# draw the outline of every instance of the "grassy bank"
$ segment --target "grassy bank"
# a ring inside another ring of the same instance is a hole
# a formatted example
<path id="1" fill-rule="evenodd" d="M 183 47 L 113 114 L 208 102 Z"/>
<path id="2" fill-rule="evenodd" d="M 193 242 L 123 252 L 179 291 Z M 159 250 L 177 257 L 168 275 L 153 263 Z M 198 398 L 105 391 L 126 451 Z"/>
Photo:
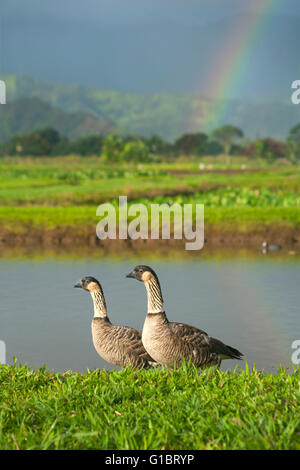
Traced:
<path id="1" fill-rule="evenodd" d="M 15 228 L 27 232 L 29 227 L 40 229 L 54 228 L 58 226 L 79 227 L 84 231 L 86 226 L 91 226 L 95 228 L 101 218 L 96 215 L 97 206 L 78 206 L 56 207 L 40 206 L 28 207 L 0 206 L 0 219 L 1 227 Z M 256 227 L 275 223 L 298 228 L 300 227 L 300 208 L 262 207 L 253 208 L 249 207 L 236 207 L 232 208 L 222 207 L 205 207 L 205 223 L 209 225 L 221 225 L 230 229 L 242 231 L 252 229 Z M 118 225 L 118 209 L 116 206 L 116 221 Z M 148 209 L 148 220 L 151 221 L 151 213 Z M 128 223 L 135 218 L 131 215 L 128 219 Z"/>
<path id="2" fill-rule="evenodd" d="M 209 370 L 199 373 L 193 368 L 174 371 L 166 370 L 154 370 L 134 372 L 130 369 L 109 372 L 96 370 L 85 373 L 68 372 L 61 374 L 53 374 L 45 368 L 34 371 L 25 366 L 0 366 L 0 449 L 207 449 L 300 449 L 299 384 L 299 371 L 289 375 L 284 369 L 272 374 L 264 374 L 255 370 L 237 373 Z"/>
<path id="3" fill-rule="evenodd" d="M 171 221 L 171 239 L 152 240 L 150 224 L 151 218 L 151 212 L 149 211 L 148 223 L 149 231 L 148 239 L 127 240 L 99 240 L 96 235 L 96 227 L 101 218 L 96 216 L 96 207 L 90 206 L 68 207 L 54 207 L 44 206 L 20 207 L 0 206 L 0 247 L 1 251 L 10 247 L 32 247 L 43 246 L 48 248 L 53 247 L 88 247 L 106 252 L 145 252 L 151 250 L 171 252 L 185 249 L 186 240 L 173 240 L 173 225 Z M 218 247 L 251 247 L 258 250 L 264 240 L 270 240 L 283 246 L 285 250 L 298 250 L 300 246 L 300 208 L 264 207 L 247 207 L 237 208 L 205 206 L 204 222 L 205 248 Z M 116 225 L 118 231 L 118 210 L 116 210 Z M 133 219 L 129 217 L 128 223 Z"/>
<path id="4" fill-rule="evenodd" d="M 118 211 L 118 195 L 128 195 L 128 204 L 143 203 L 148 207 L 152 204 L 205 204 L 205 227 L 206 241 L 212 245 L 257 246 L 265 239 L 291 247 L 297 247 L 300 243 L 300 194 L 299 190 L 300 166 L 288 166 L 268 165 L 259 161 L 248 161 L 235 157 L 229 166 L 219 156 L 209 162 L 203 157 L 200 170 L 200 161 L 191 161 L 146 165 L 105 165 L 98 157 L 58 157 L 54 158 L 8 158 L 0 160 L 0 239 L 3 244 L 14 245 L 38 243 L 50 245 L 78 243 L 95 243 L 95 228 L 100 219 L 96 217 L 96 207 L 103 202 L 113 202 Z"/>

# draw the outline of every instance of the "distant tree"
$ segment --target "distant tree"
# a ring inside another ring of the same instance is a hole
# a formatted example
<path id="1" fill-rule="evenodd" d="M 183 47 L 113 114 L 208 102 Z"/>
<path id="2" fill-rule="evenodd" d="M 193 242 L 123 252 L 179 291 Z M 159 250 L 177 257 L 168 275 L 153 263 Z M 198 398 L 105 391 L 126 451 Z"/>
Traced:
<path id="1" fill-rule="evenodd" d="M 287 139 L 287 147 L 288 155 L 291 160 L 295 160 L 300 159 L 300 124 L 298 124 L 292 128 L 289 133 Z"/>
<path id="2" fill-rule="evenodd" d="M 123 146 L 123 142 L 121 138 L 120 138 L 114 134 L 108 134 L 110 135 L 106 136 L 103 142 L 102 151 L 102 156 L 105 161 L 111 162 L 115 162 L 120 161 L 120 154 L 122 150 Z"/>
<path id="3" fill-rule="evenodd" d="M 223 147 L 218 141 L 214 140 L 208 140 L 206 147 L 206 151 L 207 155 L 218 155 L 222 153 L 224 149 L 223 148 Z"/>
<path id="4" fill-rule="evenodd" d="M 50 155 L 55 146 L 59 143 L 60 139 L 59 133 L 55 129 L 49 128 L 45 129 L 28 135 L 21 138 L 20 144 L 23 149 L 23 154 L 32 155 Z"/>
<path id="5" fill-rule="evenodd" d="M 292 128 L 291 129 L 289 132 L 288 139 L 290 141 L 292 141 L 299 146 L 300 146 L 300 124 L 298 124 Z"/>
<path id="6" fill-rule="evenodd" d="M 125 143 L 121 151 L 120 152 L 119 157 L 120 161 L 131 162 L 148 162 L 149 160 L 149 150 L 146 144 L 141 140 L 135 140 L 133 141 L 129 141 Z"/>
<path id="7" fill-rule="evenodd" d="M 47 128 L 40 131 L 35 132 L 30 134 L 21 136 L 17 136 L 5 143 L 1 145 L 1 149 L 0 153 L 7 155 L 18 155 L 22 156 L 27 155 L 37 156 L 50 155 L 57 144 L 60 142 L 61 138 L 60 134 L 55 129 Z"/>
<path id="8" fill-rule="evenodd" d="M 90 135 L 92 136 L 82 137 L 73 141 L 71 147 L 73 151 L 71 152 L 73 153 L 85 156 L 88 155 L 100 155 L 102 150 L 103 141 L 103 137 L 99 135 Z"/>
<path id="9" fill-rule="evenodd" d="M 286 156 L 287 150 L 287 145 L 280 141 L 274 139 L 268 138 L 263 138 L 265 139 L 260 139 L 253 142 L 248 146 L 245 150 L 246 155 L 257 158 L 263 158 L 271 161 L 277 158 L 281 158 Z"/>
<path id="10" fill-rule="evenodd" d="M 84 137 L 71 141 L 67 137 L 62 138 L 58 144 L 54 148 L 52 152 L 53 155 L 64 155 L 75 154 L 83 156 L 94 155 L 100 155 L 102 150 L 103 137 L 98 135 L 92 135 L 90 136 Z"/>
<path id="11" fill-rule="evenodd" d="M 243 155 L 245 152 L 245 146 L 237 144 L 232 144 L 230 148 L 230 155 Z"/>
<path id="12" fill-rule="evenodd" d="M 44 145 L 48 145 L 53 148 L 56 144 L 60 141 L 61 137 L 58 131 L 52 128 L 46 128 L 38 132 L 37 132 L 32 135 L 36 135 L 46 144 Z"/>
<path id="13" fill-rule="evenodd" d="M 185 134 L 183 135 L 175 141 L 174 148 L 177 153 L 181 153 L 187 155 L 195 154 L 196 155 L 202 155 L 206 153 L 207 147 L 207 142 L 208 138 L 206 134 L 202 133 L 192 133 L 190 134 Z"/>
<path id="14" fill-rule="evenodd" d="M 169 154 L 172 149 L 172 145 L 169 143 L 165 141 L 159 136 L 155 134 L 150 137 L 146 138 L 143 139 L 144 143 L 148 146 L 149 150 L 151 153 L 160 155 L 165 154 Z"/>
<path id="15" fill-rule="evenodd" d="M 230 154 L 230 150 L 232 145 L 237 143 L 244 135 L 242 130 L 241 129 L 231 125 L 224 125 L 219 128 L 216 129 L 211 133 L 210 137 L 212 140 L 216 140 L 218 142 L 223 146 L 225 153 L 225 154 L 229 155 Z"/>
<path id="16" fill-rule="evenodd" d="M 56 156 L 61 156 L 68 155 L 74 153 L 72 149 L 72 142 L 66 137 L 62 137 L 58 143 L 56 144 L 52 150 L 51 155 Z"/>
<path id="17" fill-rule="evenodd" d="M 110 134 L 104 139 L 102 149 L 102 155 L 104 159 L 109 162 L 145 162 L 149 161 L 149 148 L 141 139 L 136 136 L 128 136 L 123 139 L 113 134 Z"/>

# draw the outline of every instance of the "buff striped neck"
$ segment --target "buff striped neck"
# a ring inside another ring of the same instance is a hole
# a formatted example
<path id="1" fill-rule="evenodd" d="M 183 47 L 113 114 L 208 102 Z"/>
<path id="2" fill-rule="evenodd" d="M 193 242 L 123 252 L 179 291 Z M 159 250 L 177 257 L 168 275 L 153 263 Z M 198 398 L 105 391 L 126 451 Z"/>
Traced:
<path id="1" fill-rule="evenodd" d="M 107 317 L 107 312 L 105 299 L 102 291 L 100 287 L 100 289 L 94 290 L 91 293 L 91 295 L 93 300 L 94 308 L 94 318 L 103 318 Z"/>
<path id="2" fill-rule="evenodd" d="M 160 286 L 155 277 L 151 277 L 148 281 L 145 282 L 145 285 L 147 292 L 148 305 L 147 310 L 148 313 L 160 313 L 164 311 L 163 304 L 163 300 L 161 292 Z"/>

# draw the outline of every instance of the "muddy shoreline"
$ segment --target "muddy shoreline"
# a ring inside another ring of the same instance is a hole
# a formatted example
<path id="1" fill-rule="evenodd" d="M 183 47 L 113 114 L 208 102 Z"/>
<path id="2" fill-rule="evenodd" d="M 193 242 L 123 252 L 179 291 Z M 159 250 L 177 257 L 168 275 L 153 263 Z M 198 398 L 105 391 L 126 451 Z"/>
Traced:
<path id="1" fill-rule="evenodd" d="M 84 249 L 96 249 L 108 253 L 134 252 L 153 251 L 170 253 L 185 250 L 185 243 L 189 240 L 176 240 L 172 238 L 168 240 L 161 240 L 142 239 L 134 240 L 129 239 L 123 240 L 115 239 L 98 240 L 95 231 L 95 227 L 91 225 L 83 227 L 59 226 L 50 229 L 31 227 L 23 227 L 18 229 L 0 228 L 0 253 L 7 249 L 25 247 L 31 249 L 39 248 Z M 283 249 L 292 250 L 300 250 L 300 231 L 292 227 L 271 224 L 246 231 L 239 231 L 236 226 L 227 229 L 205 224 L 205 234 L 204 249 L 222 248 L 231 249 L 239 248 L 254 249 L 259 248 L 264 240 L 272 243 L 281 245 Z M 195 250 L 190 252 L 195 254 Z"/>

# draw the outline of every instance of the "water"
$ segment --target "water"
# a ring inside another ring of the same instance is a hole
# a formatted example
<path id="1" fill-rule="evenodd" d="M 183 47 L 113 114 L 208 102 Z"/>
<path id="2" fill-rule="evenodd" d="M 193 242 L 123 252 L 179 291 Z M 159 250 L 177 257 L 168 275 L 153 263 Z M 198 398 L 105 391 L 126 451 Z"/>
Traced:
<path id="1" fill-rule="evenodd" d="M 104 289 L 110 320 L 116 324 L 127 325 L 142 329 L 146 311 L 146 293 L 143 284 L 125 276 L 137 264 L 131 260 L 119 261 L 82 259 L 77 261 L 69 260 L 8 260 L 0 261 L 1 282 L 0 287 L 0 339 L 6 344 L 6 363 L 12 363 L 15 355 L 22 364 L 26 363 L 36 368 L 46 364 L 49 368 L 57 371 L 102 368 L 114 368 L 98 356 L 93 347 L 90 326 L 93 308 L 89 293 L 72 287 L 83 275 L 91 275 L 99 279 Z M 181 321 L 199 327 L 209 334 L 242 351 L 248 363 L 269 372 L 277 368 L 279 364 L 291 368 L 292 341 L 300 339 L 300 318 L 299 314 L 300 296 L 300 262 L 296 260 L 275 260 L 264 257 L 252 260 L 246 259 L 182 261 L 148 262 L 158 273 L 164 297 L 166 312 L 170 321 Z M 222 369 L 233 369 L 240 361 L 229 360 L 222 363 Z"/>

